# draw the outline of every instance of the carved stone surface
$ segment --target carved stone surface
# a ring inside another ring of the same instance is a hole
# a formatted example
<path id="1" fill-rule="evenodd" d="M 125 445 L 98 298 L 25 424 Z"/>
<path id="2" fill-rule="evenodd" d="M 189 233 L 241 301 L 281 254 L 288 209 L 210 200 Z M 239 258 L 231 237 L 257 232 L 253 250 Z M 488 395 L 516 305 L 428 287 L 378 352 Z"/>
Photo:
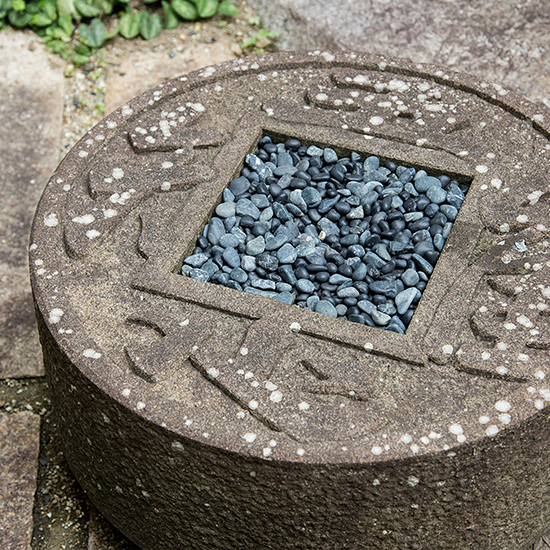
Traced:
<path id="1" fill-rule="evenodd" d="M 90 131 L 60 165 L 44 193 L 34 221 L 31 243 L 31 273 L 47 372 L 69 463 L 88 495 L 112 523 L 142 548 L 335 549 L 438 548 L 521 549 L 550 526 L 550 499 L 546 485 L 550 474 L 549 371 L 550 240 L 548 214 L 550 154 L 550 114 L 497 86 L 437 67 L 353 53 L 303 52 L 254 57 L 209 68 L 166 83 L 128 103 Z M 380 157 L 472 183 L 437 265 L 405 335 L 370 328 L 178 275 L 181 265 L 247 154 L 264 134 Z"/>

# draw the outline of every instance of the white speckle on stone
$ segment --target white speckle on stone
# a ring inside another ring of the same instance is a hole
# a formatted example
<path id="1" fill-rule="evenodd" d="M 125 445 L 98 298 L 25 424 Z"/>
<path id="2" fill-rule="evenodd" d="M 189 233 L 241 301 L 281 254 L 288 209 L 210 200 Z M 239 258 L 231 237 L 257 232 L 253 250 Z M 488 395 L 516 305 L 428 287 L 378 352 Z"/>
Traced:
<path id="1" fill-rule="evenodd" d="M 413 444 L 410 446 L 410 450 L 414 453 L 412 454 L 416 454 L 418 453 L 420 449 L 418 445 L 417 444 Z"/>
<path id="2" fill-rule="evenodd" d="M 507 344 L 503 342 L 499 342 L 496 347 L 501 351 L 505 351 L 508 347 L 508 344 Z"/>
<path id="3" fill-rule="evenodd" d="M 494 405 L 496 410 L 500 412 L 508 412 L 511 408 L 511 406 L 509 402 L 504 400 L 499 400 Z"/>
<path id="4" fill-rule="evenodd" d="M 57 324 L 60 320 L 64 313 L 64 311 L 58 308 L 55 308 L 50 311 L 49 318 L 49 322 L 53 324 Z"/>
<path id="5" fill-rule="evenodd" d="M 498 417 L 499 421 L 503 424 L 509 424 L 511 421 L 511 417 L 509 414 L 503 413 L 505 414 L 500 414 Z"/>
<path id="6" fill-rule="evenodd" d="M 252 378 L 253 378 L 254 374 L 251 372 L 247 372 L 245 375 L 245 379 L 248 380 Z"/>
<path id="7" fill-rule="evenodd" d="M 57 216 L 55 213 L 51 213 L 44 218 L 44 224 L 48 227 L 53 227 L 57 226 L 59 222 L 58 221 Z"/>
<path id="8" fill-rule="evenodd" d="M 310 407 L 309 403 L 308 403 L 304 401 L 300 403 L 299 402 L 298 408 L 303 411 L 308 410 Z"/>
<path id="9" fill-rule="evenodd" d="M 120 168 L 114 168 L 112 174 L 113 177 L 118 180 L 122 179 L 124 176 L 124 171 Z"/>
<path id="10" fill-rule="evenodd" d="M 385 62 L 381 62 L 379 65 L 379 70 L 384 71 L 387 67 L 387 63 Z"/>
<path id="11" fill-rule="evenodd" d="M 255 388 L 260 386 L 258 385 L 260 385 L 258 381 L 254 380 L 256 381 L 251 382 L 251 386 Z"/>
<path id="12" fill-rule="evenodd" d="M 297 451 L 296 451 L 299 456 L 303 456 L 305 454 L 305 450 L 302 448 L 298 448 Z"/>
<path id="13" fill-rule="evenodd" d="M 264 457 L 269 457 L 272 453 L 272 449 L 269 447 L 264 447 L 262 451 Z"/>
<path id="14" fill-rule="evenodd" d="M 480 416 L 479 418 L 479 422 L 484 425 L 488 423 L 489 423 L 490 419 L 488 416 Z"/>
<path id="15" fill-rule="evenodd" d="M 519 355 L 518 353 L 518 360 L 524 362 L 530 361 L 528 360 L 530 359 L 529 355 L 520 353 Z"/>
<path id="16" fill-rule="evenodd" d="M 449 426 L 449 432 L 453 434 L 454 435 L 462 435 L 463 433 L 463 429 L 460 424 L 451 424 L 453 425 Z"/>
<path id="17" fill-rule="evenodd" d="M 533 116 L 533 120 L 537 122 L 543 122 L 544 120 L 544 116 L 541 114 L 537 114 Z"/>
<path id="18" fill-rule="evenodd" d="M 108 219 L 113 217 L 117 215 L 117 211 L 114 209 L 105 209 L 103 213 L 105 219 Z"/>
<path id="19" fill-rule="evenodd" d="M 401 436 L 400 441 L 405 444 L 408 444 L 412 442 L 412 438 L 409 434 L 405 434 Z"/>
<path id="20" fill-rule="evenodd" d="M 445 354 L 450 355 L 453 353 L 453 346 L 448 344 L 442 347 L 442 350 Z"/>
<path id="21" fill-rule="evenodd" d="M 490 353 L 485 351 L 486 352 L 483 352 L 481 356 L 483 360 L 487 360 L 490 359 L 491 355 Z"/>
<path id="22" fill-rule="evenodd" d="M 420 439 L 420 440 L 423 444 L 428 445 L 430 443 L 430 439 L 428 437 L 424 436 L 423 435 Z"/>
<path id="23" fill-rule="evenodd" d="M 37 249 L 38 247 L 39 246 L 35 243 L 34 243 L 30 245 L 29 250 L 32 251 Z"/>
<path id="24" fill-rule="evenodd" d="M 485 431 L 486 435 L 491 437 L 496 435 L 500 430 L 497 425 L 490 425 Z"/>
<path id="25" fill-rule="evenodd" d="M 545 405 L 543 400 L 537 399 L 534 402 L 535 407 L 539 410 L 541 410 L 543 409 Z"/>
<path id="26" fill-rule="evenodd" d="M 193 422 L 192 420 L 186 420 L 185 425 L 189 427 L 190 426 L 194 423 Z"/>
<path id="27" fill-rule="evenodd" d="M 101 354 L 90 348 L 83 350 L 83 355 L 88 358 L 90 358 L 97 359 L 101 357 Z"/>
<path id="28" fill-rule="evenodd" d="M 546 375 L 543 371 L 539 370 L 535 372 L 535 378 L 540 379 L 538 380 L 542 380 L 544 379 Z"/>
<path id="29" fill-rule="evenodd" d="M 373 351 L 374 347 L 372 343 L 367 342 L 367 343 L 363 344 L 365 345 L 363 346 L 366 351 Z"/>
<path id="30" fill-rule="evenodd" d="M 503 366 L 500 366 L 496 368 L 496 372 L 501 375 L 505 375 L 508 373 L 508 369 L 507 368 Z"/>
<path id="31" fill-rule="evenodd" d="M 277 385 L 270 381 L 266 381 L 265 384 L 265 388 L 270 391 L 274 391 L 278 389 Z"/>
<path id="32" fill-rule="evenodd" d="M 108 417 L 105 413 L 102 413 L 102 416 L 105 423 L 110 423 L 110 419 Z"/>
<path id="33" fill-rule="evenodd" d="M 169 191 L 171 188 L 171 183 L 169 182 L 164 182 L 160 185 L 160 189 L 163 191 Z"/>
<path id="34" fill-rule="evenodd" d="M 256 400 L 251 400 L 250 402 L 249 400 L 248 407 L 252 410 L 254 410 L 258 408 L 259 404 Z"/>
<path id="35" fill-rule="evenodd" d="M 143 410 L 146 406 L 146 404 L 140 401 L 136 405 L 136 409 L 139 410 Z"/>
<path id="36" fill-rule="evenodd" d="M 526 196 L 529 200 L 531 205 L 533 205 L 537 203 L 540 198 L 543 194 L 543 191 L 539 190 L 537 190 Z"/>
<path id="37" fill-rule="evenodd" d="M 172 167 L 173 167 L 173 163 L 169 161 L 166 161 L 162 163 L 162 168 L 164 169 L 168 169 Z"/>
<path id="38" fill-rule="evenodd" d="M 68 184 L 66 184 L 63 186 L 63 190 L 65 191 L 69 191 L 71 188 L 72 187 Z"/>
<path id="39" fill-rule="evenodd" d="M 218 377 L 220 373 L 218 369 L 214 367 L 210 367 L 212 368 L 207 369 L 207 374 L 212 378 L 216 378 Z"/>
<path id="40" fill-rule="evenodd" d="M 122 108 L 122 115 L 125 116 L 129 116 L 133 114 L 133 111 L 129 106 L 125 105 Z"/>
<path id="41" fill-rule="evenodd" d="M 38 260 L 35 260 L 34 264 L 38 266 L 43 265 L 44 261 L 45 260 L 40 259 L 36 259 Z"/>
<path id="42" fill-rule="evenodd" d="M 334 55 L 329 52 L 322 52 L 321 55 L 327 62 L 331 62 L 334 61 L 335 57 Z"/>
<path id="43" fill-rule="evenodd" d="M 129 396 L 131 392 L 131 390 L 127 388 L 123 390 L 121 391 L 123 392 L 121 392 L 124 397 L 129 397 Z"/>
<path id="44" fill-rule="evenodd" d="M 279 390 L 272 392 L 270 396 L 270 400 L 275 403 L 277 403 L 281 402 L 283 398 L 283 395 Z"/>
<path id="45" fill-rule="evenodd" d="M 184 327 L 188 325 L 189 325 L 189 319 L 185 319 L 185 320 L 179 323 L 179 326 Z"/>
<path id="46" fill-rule="evenodd" d="M 147 136 L 145 139 L 146 142 L 153 144 L 156 142 L 155 138 L 151 136 Z"/>
<path id="47" fill-rule="evenodd" d="M 378 126 L 382 124 L 383 124 L 384 120 L 382 117 L 378 116 L 374 116 L 369 119 L 370 124 L 371 124 L 374 126 Z"/>
<path id="48" fill-rule="evenodd" d="M 80 151 L 78 155 L 80 156 L 78 157 L 84 158 L 88 156 L 88 152 L 86 151 Z"/>
<path id="49" fill-rule="evenodd" d="M 95 221 L 95 217 L 91 214 L 84 214 L 86 215 L 76 217 L 72 219 L 73 222 L 78 224 L 87 225 L 92 223 Z"/>
<path id="50" fill-rule="evenodd" d="M 204 112 L 205 110 L 205 106 L 200 103 L 194 103 L 188 102 L 187 101 L 186 106 L 192 109 L 197 112 Z"/>
<path id="51" fill-rule="evenodd" d="M 427 139 L 423 138 L 421 138 L 416 140 L 416 144 L 418 147 L 422 147 L 423 146 L 427 143 Z"/>
<path id="52" fill-rule="evenodd" d="M 247 443 L 252 443 L 256 440 L 257 436 L 255 433 L 249 432 L 243 435 L 243 437 Z"/>
<path id="53" fill-rule="evenodd" d="M 243 419 L 246 415 L 244 411 L 239 411 L 236 416 L 238 417 L 236 418 Z"/>
<path id="54" fill-rule="evenodd" d="M 476 171 L 482 174 L 486 173 L 488 171 L 488 167 L 485 165 L 477 165 L 476 167 Z"/>
<path id="55" fill-rule="evenodd" d="M 316 94 L 315 98 L 320 101 L 324 101 L 328 99 L 328 95 L 324 93 L 320 93 Z"/>
<path id="56" fill-rule="evenodd" d="M 417 477 L 413 476 L 410 476 L 407 481 L 408 485 L 412 486 L 410 487 L 415 487 L 420 481 Z"/>
<path id="57" fill-rule="evenodd" d="M 116 127 L 117 125 L 118 124 L 114 121 L 108 121 L 107 123 L 107 127 L 110 129 L 112 129 Z"/>
<path id="58" fill-rule="evenodd" d="M 247 355 L 249 350 L 245 347 L 241 347 L 239 351 L 242 356 L 246 356 Z"/>
<path id="59" fill-rule="evenodd" d="M 539 393 L 544 400 L 546 401 L 550 401 L 550 390 L 546 389 L 543 389 L 539 390 Z"/>
<path id="60" fill-rule="evenodd" d="M 491 185 L 497 189 L 498 190 L 500 189 L 503 182 L 498 178 L 493 178 L 491 181 Z"/>
<path id="61" fill-rule="evenodd" d="M 96 238 L 100 236 L 101 234 L 100 232 L 94 229 L 93 229 L 86 232 L 86 236 L 91 240 Z"/>
<path id="62" fill-rule="evenodd" d="M 45 269 L 41 268 L 36 271 L 37 275 L 43 275 L 46 271 Z"/>
<path id="63" fill-rule="evenodd" d="M 527 215 L 518 215 L 516 219 L 519 223 L 527 223 L 529 219 Z"/>
<path id="64" fill-rule="evenodd" d="M 457 441 L 460 443 L 462 443 L 466 441 L 466 436 L 464 435 L 458 435 L 457 437 Z"/>
<path id="65" fill-rule="evenodd" d="M 511 323 L 505 323 L 504 326 L 507 330 L 515 330 L 517 328 L 515 324 Z"/>
<path id="66" fill-rule="evenodd" d="M 290 326 L 291 331 L 295 332 L 299 332 L 301 329 L 301 327 L 299 323 L 295 322 L 292 322 Z"/>
<path id="67" fill-rule="evenodd" d="M 379 446 L 373 446 L 371 449 L 371 453 L 376 456 L 378 456 L 382 454 L 383 452 L 383 448 Z"/>
<path id="68" fill-rule="evenodd" d="M 469 152 L 464 150 L 458 153 L 459 156 L 468 156 L 469 154 Z"/>

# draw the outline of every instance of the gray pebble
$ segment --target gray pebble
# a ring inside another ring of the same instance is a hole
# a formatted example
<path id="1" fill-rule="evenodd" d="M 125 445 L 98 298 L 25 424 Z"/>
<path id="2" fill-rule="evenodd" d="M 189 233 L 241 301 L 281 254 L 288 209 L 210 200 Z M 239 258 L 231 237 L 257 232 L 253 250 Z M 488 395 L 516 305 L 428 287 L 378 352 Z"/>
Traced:
<path id="1" fill-rule="evenodd" d="M 457 216 L 458 212 L 457 208 L 453 206 L 449 205 L 443 205 L 440 207 L 440 211 L 446 216 L 449 221 L 450 222 L 454 222 Z"/>
<path id="2" fill-rule="evenodd" d="M 280 177 L 285 175 L 292 176 L 298 171 L 297 168 L 291 165 L 282 165 L 284 166 L 279 166 L 274 169 L 273 174 L 276 176 Z"/>
<path id="3" fill-rule="evenodd" d="M 336 318 L 338 314 L 333 304 L 326 300 L 320 300 L 315 306 L 315 312 L 321 313 L 332 317 Z"/>
<path id="4" fill-rule="evenodd" d="M 269 236 L 266 240 L 266 250 L 270 251 L 278 249 L 286 243 L 289 239 L 288 235 L 284 233 L 279 233 L 274 236 Z"/>
<path id="5" fill-rule="evenodd" d="M 334 284 L 338 285 L 349 282 L 352 283 L 352 281 L 350 278 L 346 277 L 343 275 L 337 273 L 330 276 L 329 281 L 330 284 Z"/>
<path id="6" fill-rule="evenodd" d="M 241 267 L 244 271 L 251 272 L 255 270 L 257 266 L 256 264 L 256 260 L 253 256 L 245 255 L 242 258 L 241 263 Z"/>
<path id="7" fill-rule="evenodd" d="M 297 279 L 294 273 L 292 266 L 288 264 L 284 264 L 278 268 L 278 273 L 285 282 L 291 285 L 296 285 Z"/>
<path id="8" fill-rule="evenodd" d="M 379 326 L 387 326 L 392 318 L 390 316 L 377 310 L 374 310 L 370 315 L 375 324 Z"/>
<path id="9" fill-rule="evenodd" d="M 265 240 L 263 236 L 259 236 L 254 239 L 250 240 L 246 245 L 246 252 L 248 255 L 255 256 L 264 252 L 265 250 Z"/>
<path id="10" fill-rule="evenodd" d="M 235 268 L 240 266 L 240 257 L 236 249 L 232 248 L 233 247 L 228 247 L 223 251 L 222 256 L 224 260 L 231 268 Z"/>
<path id="11" fill-rule="evenodd" d="M 201 282 L 208 282 L 210 278 L 210 276 L 208 272 L 204 270 L 195 268 L 192 268 L 189 272 L 189 276 L 192 278 L 197 280 Z"/>
<path id="12" fill-rule="evenodd" d="M 333 149 L 329 148 L 325 148 L 323 151 L 323 155 L 324 159 L 327 164 L 333 163 L 337 163 L 338 157 L 336 153 Z"/>
<path id="13" fill-rule="evenodd" d="M 292 264 L 297 258 L 297 254 L 296 249 L 289 243 L 285 243 L 277 252 L 277 258 L 281 264 Z"/>
<path id="14" fill-rule="evenodd" d="M 335 306 L 336 311 L 339 317 L 340 316 L 345 316 L 347 312 L 347 307 L 343 304 L 339 304 Z"/>
<path id="15" fill-rule="evenodd" d="M 218 205 L 216 209 L 216 214 L 222 218 L 229 218 L 235 215 L 236 211 L 236 204 L 233 202 L 223 202 Z"/>
<path id="16" fill-rule="evenodd" d="M 419 281 L 419 276 L 418 274 L 414 269 L 410 268 L 411 269 L 407 269 L 401 276 L 401 279 L 406 286 L 411 287 L 415 286 Z"/>
<path id="17" fill-rule="evenodd" d="M 282 291 L 284 292 L 280 292 L 271 298 L 274 300 L 290 305 L 293 305 L 295 298 L 295 296 L 291 293 L 287 291 Z"/>
<path id="18" fill-rule="evenodd" d="M 219 245 L 224 248 L 230 247 L 237 248 L 240 243 L 239 239 L 236 235 L 232 234 L 226 234 L 221 236 L 219 240 Z"/>
<path id="19" fill-rule="evenodd" d="M 306 154 L 310 156 L 322 156 L 323 154 L 323 150 L 318 147 L 314 146 L 309 146 L 311 147 L 308 147 Z"/>
<path id="20" fill-rule="evenodd" d="M 256 220 L 260 217 L 260 210 L 255 206 L 251 200 L 243 198 L 239 200 L 236 204 L 236 214 L 239 216 L 249 216 Z"/>
<path id="21" fill-rule="evenodd" d="M 261 210 L 270 206 L 270 204 L 268 198 L 265 194 L 253 194 L 250 199 L 255 206 L 259 209 Z"/>
<path id="22" fill-rule="evenodd" d="M 377 307 L 371 302 L 367 300 L 360 300 L 357 305 L 360 309 L 364 311 L 368 314 L 370 315 L 371 313 L 377 309 Z"/>
<path id="23" fill-rule="evenodd" d="M 431 186 L 426 192 L 426 196 L 435 204 L 442 204 L 447 198 L 447 192 L 442 188 L 435 186 Z"/>
<path id="24" fill-rule="evenodd" d="M 407 311 L 415 299 L 420 296 L 420 291 L 414 287 L 411 287 L 399 293 L 395 298 L 395 305 L 396 303 L 398 314 L 403 315 Z"/>
<path id="25" fill-rule="evenodd" d="M 210 221 L 208 227 L 208 233 L 207 237 L 209 241 L 212 245 L 218 245 L 220 237 L 226 233 L 224 224 L 219 218 L 213 217 Z"/>
<path id="26" fill-rule="evenodd" d="M 306 205 L 310 208 L 314 208 L 318 206 L 321 202 L 322 198 L 319 192 L 313 186 L 307 186 L 302 192 L 302 198 L 305 202 Z"/>
<path id="27" fill-rule="evenodd" d="M 246 282 L 248 280 L 248 276 L 246 272 L 242 269 L 240 268 L 236 268 L 232 270 L 230 274 L 230 278 L 242 284 Z"/>
<path id="28" fill-rule="evenodd" d="M 309 294 L 315 291 L 315 287 L 313 283 L 313 282 L 308 279 L 298 279 L 295 285 L 298 291 Z"/>
<path id="29" fill-rule="evenodd" d="M 250 183 L 248 179 L 242 176 L 235 179 L 229 184 L 229 188 L 235 197 L 236 196 L 240 195 L 246 192 L 250 187 Z"/>
<path id="30" fill-rule="evenodd" d="M 206 254 L 200 253 L 196 254 L 194 254 L 188 257 L 184 260 L 185 264 L 186 264 L 194 268 L 198 268 L 202 266 L 205 262 L 207 262 L 209 258 Z"/>
<path id="31" fill-rule="evenodd" d="M 337 296 L 340 298 L 355 298 L 359 296 L 359 291 L 355 288 L 352 286 L 348 286 L 350 287 L 344 288 L 342 289 L 337 291 Z"/>

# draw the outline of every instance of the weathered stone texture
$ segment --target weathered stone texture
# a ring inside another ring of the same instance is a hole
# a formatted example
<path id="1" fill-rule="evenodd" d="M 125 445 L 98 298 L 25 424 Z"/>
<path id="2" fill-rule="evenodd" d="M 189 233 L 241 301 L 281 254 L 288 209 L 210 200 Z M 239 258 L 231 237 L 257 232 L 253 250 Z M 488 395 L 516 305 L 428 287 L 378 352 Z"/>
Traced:
<path id="1" fill-rule="evenodd" d="M 164 83 L 120 108 L 89 132 L 60 165 L 39 204 L 32 231 L 31 273 L 49 382 L 68 461 L 82 486 L 107 519 L 143 549 L 366 549 L 424 548 L 427 539 L 431 550 L 520 550 L 549 530 L 550 374 L 546 351 L 550 346 L 550 262 L 546 176 L 550 169 L 549 112 L 497 86 L 447 69 L 384 57 L 323 51 L 267 55 L 219 65 Z M 179 270 L 228 184 L 263 134 L 300 139 L 304 144 L 331 147 L 341 154 L 354 151 L 471 182 L 468 194 L 405 336 L 390 333 L 181 276 Z"/>
<path id="2" fill-rule="evenodd" d="M 61 67 L 52 67 L 49 61 L 49 54 L 32 33 L 8 30 L 0 33 L 0 123 L 0 237 L 0 378 L 42 375 L 43 371 L 30 287 L 28 281 L 28 259 L 29 233 L 32 216 L 41 193 L 58 160 L 58 146 L 61 130 L 64 79 Z M 28 49 L 31 43 L 35 49 Z"/>
<path id="3" fill-rule="evenodd" d="M 546 0 L 532 0 L 521 3 L 510 0 L 459 0 L 455 2 L 434 2 L 430 0 L 397 0 L 364 2 L 352 0 L 251 0 L 251 5 L 256 8 L 262 17 L 262 24 L 271 30 L 282 32 L 276 44 L 284 50 L 325 48 L 349 50 L 406 57 L 416 62 L 443 64 L 453 69 L 471 73 L 504 86 L 550 107 L 550 14 Z"/>
<path id="4" fill-rule="evenodd" d="M 29 412 L 23 412 L 14 414 L 0 414 L 0 549 L 5 550 L 30 550 L 33 524 L 33 508 L 36 485 L 37 465 L 39 446 L 40 417 Z"/>

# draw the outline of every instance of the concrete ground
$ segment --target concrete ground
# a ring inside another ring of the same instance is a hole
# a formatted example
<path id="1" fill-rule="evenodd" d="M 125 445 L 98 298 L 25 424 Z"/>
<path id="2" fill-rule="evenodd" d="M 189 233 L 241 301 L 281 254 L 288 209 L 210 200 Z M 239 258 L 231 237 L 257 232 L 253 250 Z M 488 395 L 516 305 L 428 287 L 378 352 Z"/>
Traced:
<path id="1" fill-rule="evenodd" d="M 96 86 L 90 93 L 101 95 L 106 104 L 83 118 L 83 105 L 70 96 L 83 85 L 71 77 L 71 70 L 61 59 L 46 50 L 34 33 L 9 30 L 0 33 L 0 227 L 0 550 L 128 550 L 136 547 L 109 525 L 87 499 L 68 469 L 51 416 L 34 316 L 27 261 L 28 237 L 32 216 L 42 190 L 63 153 L 90 125 L 137 93 L 171 76 L 234 57 L 246 28 L 232 27 L 225 31 L 205 21 L 203 31 L 211 38 L 192 41 L 180 29 L 165 32 L 151 46 L 139 40 L 130 42 L 120 40 L 107 48 L 101 89 Z M 249 16 L 256 8 L 266 29 L 282 31 L 277 45 L 282 49 L 326 48 L 359 50 L 408 57 L 418 61 L 442 64 L 487 78 L 550 108 L 550 13 L 544 0 L 484 0 L 431 0 L 339 0 L 249 0 L 250 6 L 238 6 Z M 530 550 L 550 550 L 550 537 L 534 542 Z"/>

